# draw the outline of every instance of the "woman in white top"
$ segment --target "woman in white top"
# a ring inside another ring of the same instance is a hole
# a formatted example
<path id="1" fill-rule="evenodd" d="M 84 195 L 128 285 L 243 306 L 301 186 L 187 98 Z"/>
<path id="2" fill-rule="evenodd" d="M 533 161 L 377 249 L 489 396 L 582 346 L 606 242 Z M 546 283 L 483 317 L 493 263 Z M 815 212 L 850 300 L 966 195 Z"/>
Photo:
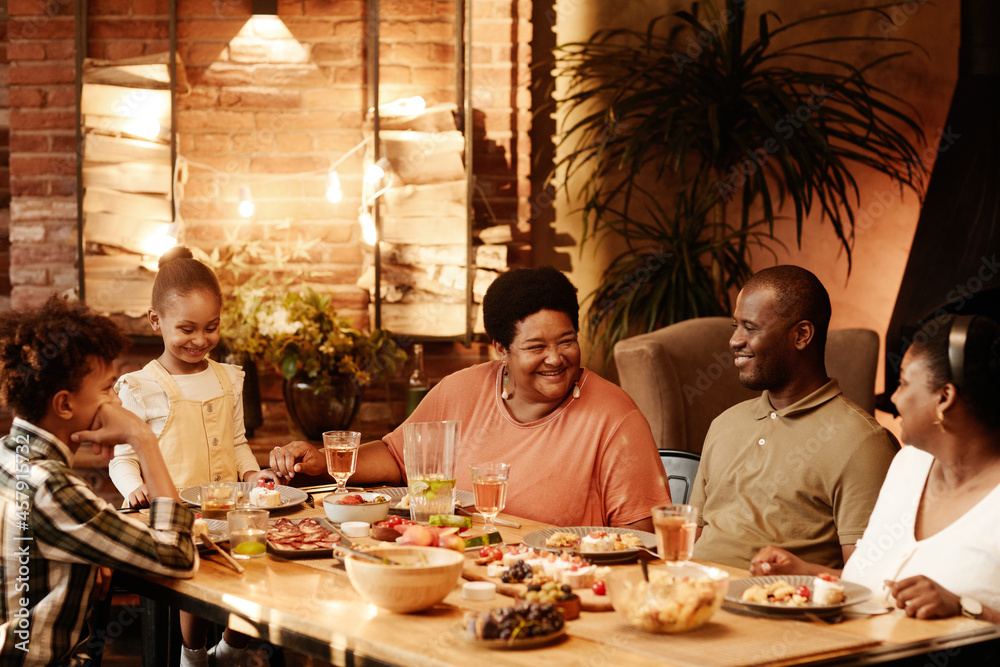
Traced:
<path id="1" fill-rule="evenodd" d="M 1000 623 L 1000 468 L 1000 325 L 985 317 L 947 315 L 932 321 L 916 334 L 903 359 L 899 385 L 891 398 L 899 413 L 904 447 L 893 461 L 864 534 L 842 574 L 843 578 L 882 592 L 911 618 L 940 618 L 959 614 Z M 754 556 L 750 571 L 755 574 L 816 574 L 830 569 L 803 562 L 782 549 L 767 547 Z"/>

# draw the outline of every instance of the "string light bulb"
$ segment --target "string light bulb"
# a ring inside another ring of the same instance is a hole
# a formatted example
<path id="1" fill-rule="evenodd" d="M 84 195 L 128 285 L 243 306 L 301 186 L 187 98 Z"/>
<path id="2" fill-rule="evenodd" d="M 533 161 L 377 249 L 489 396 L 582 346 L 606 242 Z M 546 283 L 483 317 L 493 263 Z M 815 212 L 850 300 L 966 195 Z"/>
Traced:
<path id="1" fill-rule="evenodd" d="M 365 173 L 364 180 L 367 185 L 377 185 L 386 176 L 386 171 L 389 167 L 389 162 L 385 158 L 381 158 L 375 163 L 368 167 Z"/>
<path id="2" fill-rule="evenodd" d="M 245 218 L 249 218 L 255 213 L 255 205 L 252 199 L 251 192 L 249 186 L 244 185 L 239 187 L 240 199 L 238 210 L 241 216 Z"/>
<path id="3" fill-rule="evenodd" d="M 370 212 L 362 208 L 359 214 L 359 221 L 361 229 L 362 238 L 365 243 L 370 246 L 374 246 L 377 241 L 377 233 L 374 218 Z"/>
<path id="4" fill-rule="evenodd" d="M 332 204 L 340 203 L 343 199 L 343 193 L 340 180 L 337 171 L 332 169 L 327 173 L 326 186 L 326 197 Z"/>

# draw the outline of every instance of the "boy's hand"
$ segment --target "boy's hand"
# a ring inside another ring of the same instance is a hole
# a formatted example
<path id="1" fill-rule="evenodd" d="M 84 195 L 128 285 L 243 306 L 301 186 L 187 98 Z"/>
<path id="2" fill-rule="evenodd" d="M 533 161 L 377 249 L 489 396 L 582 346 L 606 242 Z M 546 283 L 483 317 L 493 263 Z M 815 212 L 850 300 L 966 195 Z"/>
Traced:
<path id="1" fill-rule="evenodd" d="M 149 502 L 146 484 L 143 483 L 133 491 L 129 495 L 128 499 L 129 507 L 149 507 Z"/>
<path id="2" fill-rule="evenodd" d="M 110 567 L 99 566 L 96 571 L 96 575 L 95 584 L 92 590 L 92 596 L 94 600 L 105 600 L 110 591 L 111 584 L 114 571 Z"/>
<path id="3" fill-rule="evenodd" d="M 95 453 L 110 459 L 115 445 L 127 443 L 135 447 L 151 443 L 155 446 L 156 440 L 147 423 L 133 413 L 125 409 L 118 402 L 108 402 L 99 408 L 89 430 L 80 431 L 71 435 L 72 442 L 93 442 Z"/>

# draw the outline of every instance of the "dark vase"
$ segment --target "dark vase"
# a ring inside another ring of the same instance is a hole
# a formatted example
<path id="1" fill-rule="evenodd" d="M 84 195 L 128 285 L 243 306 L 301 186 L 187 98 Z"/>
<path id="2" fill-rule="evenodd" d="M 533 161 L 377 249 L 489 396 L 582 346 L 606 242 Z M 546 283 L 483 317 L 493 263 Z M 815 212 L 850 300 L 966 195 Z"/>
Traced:
<path id="1" fill-rule="evenodd" d="M 309 440 L 321 440 L 323 431 L 336 430 L 347 430 L 360 405 L 360 389 L 352 379 L 345 377 L 338 377 L 328 386 L 315 388 L 309 378 L 297 376 L 284 382 L 284 397 L 286 406 L 291 417 Z"/>
<path id="2" fill-rule="evenodd" d="M 258 372 L 255 360 L 249 358 L 245 353 L 240 352 L 228 353 L 224 358 L 224 362 L 230 364 L 241 367 L 244 372 L 244 380 L 242 396 L 244 423 L 247 437 L 253 437 L 254 430 L 263 424 L 263 419 Z"/>

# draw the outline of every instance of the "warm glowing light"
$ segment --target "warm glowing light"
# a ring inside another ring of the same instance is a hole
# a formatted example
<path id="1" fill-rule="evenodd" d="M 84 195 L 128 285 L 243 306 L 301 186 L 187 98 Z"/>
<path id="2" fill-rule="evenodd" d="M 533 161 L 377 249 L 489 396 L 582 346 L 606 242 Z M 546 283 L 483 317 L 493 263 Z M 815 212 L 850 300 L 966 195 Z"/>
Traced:
<path id="1" fill-rule="evenodd" d="M 152 140 L 156 138 L 160 133 L 161 127 L 160 123 L 156 120 L 147 118 L 148 119 L 133 119 L 126 122 L 124 129 L 127 133 L 147 139 Z"/>
<path id="2" fill-rule="evenodd" d="M 426 103 L 423 97 L 417 96 L 416 97 L 404 98 L 378 106 L 380 113 L 386 115 L 398 115 L 405 116 L 418 115 L 424 112 L 426 108 Z"/>
<path id="3" fill-rule="evenodd" d="M 387 164 L 386 159 L 382 159 L 368 167 L 364 176 L 365 184 L 374 185 L 380 182 L 385 175 L 385 170 L 383 164 Z"/>
<path id="4" fill-rule="evenodd" d="M 255 205 L 252 199 L 249 186 L 240 186 L 240 200 L 238 209 L 241 216 L 245 218 L 251 217 L 255 211 Z"/>
<path id="5" fill-rule="evenodd" d="M 168 250 L 177 245 L 177 239 L 164 230 L 155 233 L 145 238 L 142 243 L 142 247 L 144 254 L 155 256 L 160 256 Z"/>
<path id="6" fill-rule="evenodd" d="M 332 203 L 340 203 L 343 199 L 343 194 L 338 173 L 334 170 L 330 170 L 327 175 L 326 186 L 326 198 Z"/>
<path id="7" fill-rule="evenodd" d="M 359 220 L 363 241 L 370 246 L 374 246 L 377 241 L 377 233 L 374 218 L 369 211 L 362 210 L 359 215 Z"/>

